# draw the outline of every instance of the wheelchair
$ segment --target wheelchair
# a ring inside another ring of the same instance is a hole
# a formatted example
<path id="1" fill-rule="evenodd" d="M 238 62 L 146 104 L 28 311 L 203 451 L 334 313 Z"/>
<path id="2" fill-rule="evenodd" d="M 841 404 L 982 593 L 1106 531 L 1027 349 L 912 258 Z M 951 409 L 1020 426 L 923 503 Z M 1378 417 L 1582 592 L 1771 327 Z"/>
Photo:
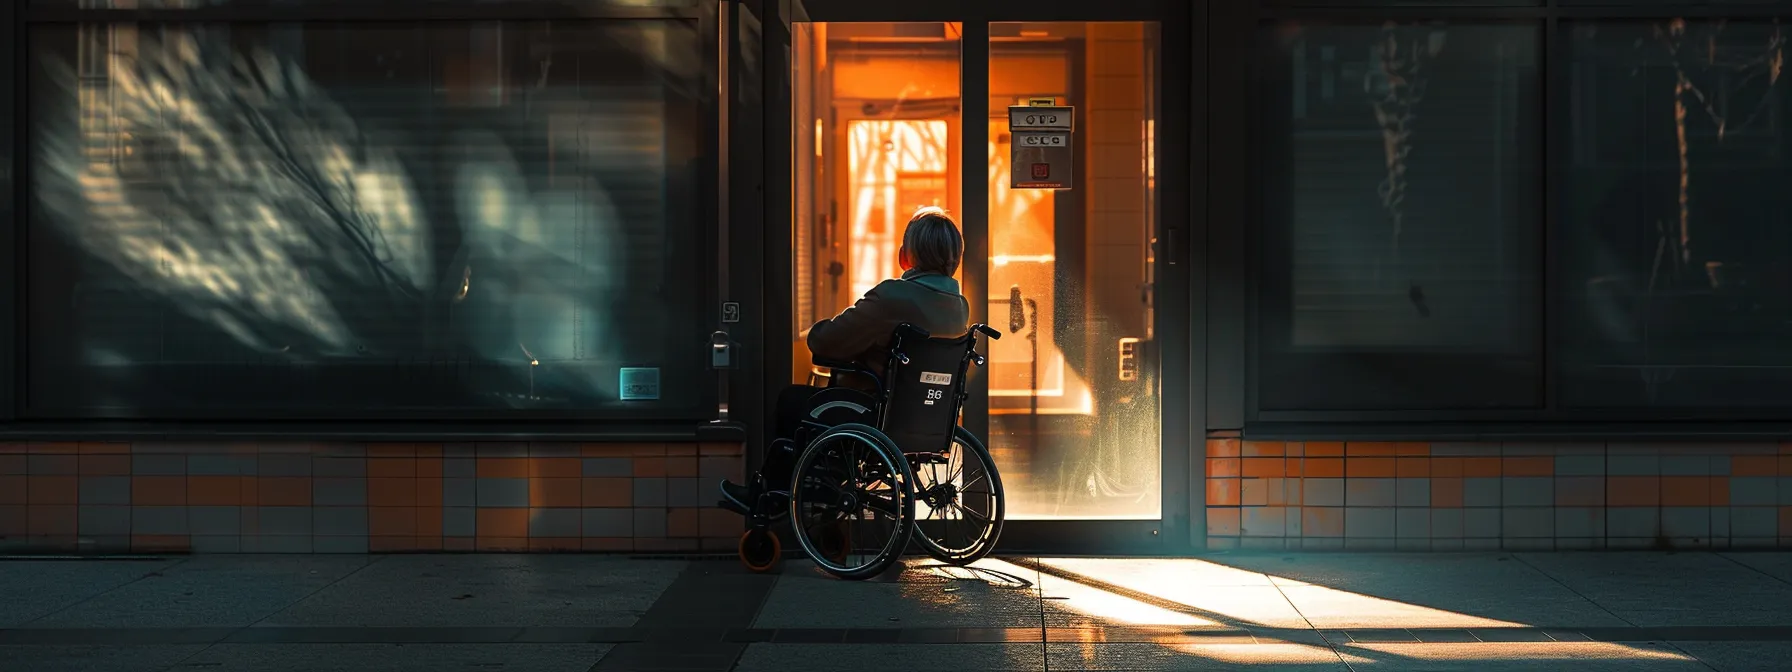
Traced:
<path id="1" fill-rule="evenodd" d="M 985 444 L 957 423 L 967 395 L 965 379 L 971 365 L 984 366 L 987 359 L 976 351 L 978 335 L 999 340 L 1001 333 L 983 324 L 974 325 L 962 338 L 934 338 L 920 328 L 905 324 L 895 330 L 883 376 L 853 363 L 817 360 L 814 365 L 831 369 L 830 384 L 813 396 L 794 441 L 772 449 L 795 449 L 789 490 L 774 490 L 762 472 L 750 479 L 751 509 L 743 512 L 726 500 L 720 504 L 749 518 L 738 549 L 741 562 L 752 572 L 771 572 L 783 557 L 783 545 L 772 525 L 786 519 L 800 550 L 823 570 L 841 579 L 862 580 L 882 574 L 898 561 L 914 539 L 930 557 L 950 565 L 965 566 L 991 553 L 1004 525 L 1005 504 L 1001 478 Z M 862 376 L 875 383 L 875 392 L 865 392 L 838 384 L 844 375 Z"/>

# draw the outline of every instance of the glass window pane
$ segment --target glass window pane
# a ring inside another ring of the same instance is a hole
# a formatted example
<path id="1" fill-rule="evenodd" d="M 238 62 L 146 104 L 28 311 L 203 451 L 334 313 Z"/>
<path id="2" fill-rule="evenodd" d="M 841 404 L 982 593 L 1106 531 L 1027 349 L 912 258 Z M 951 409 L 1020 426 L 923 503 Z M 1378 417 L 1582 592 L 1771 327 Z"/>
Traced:
<path id="1" fill-rule="evenodd" d="M 698 248 L 699 42 L 693 24 L 644 21 L 624 23 L 53 25 L 33 29 L 29 407 L 46 416 L 367 413 L 430 409 L 697 409 L 704 387 L 699 276 L 683 256 Z M 622 369 L 658 369 L 658 400 L 620 401 L 626 376 L 643 396 L 655 397 L 650 374 Z"/>
<path id="2" fill-rule="evenodd" d="M 1788 129 L 1792 102 L 1781 66 L 1787 30 L 1771 21 L 1673 20 L 1580 22 L 1571 26 L 1572 108 L 1568 137 L 1573 156 L 1564 206 L 1562 269 L 1556 288 L 1566 309 L 1561 348 L 1564 403 L 1577 407 L 1758 408 L 1792 405 L 1792 258 L 1792 228 L 1785 220 L 1792 203 Z"/>
<path id="3" fill-rule="evenodd" d="M 1532 25 L 1468 25 L 1437 22 L 1392 22 L 1376 25 L 1274 25 L 1265 30 L 1269 76 L 1263 83 L 1263 171 L 1257 392 L 1262 410 L 1395 410 L 1509 408 L 1541 405 L 1541 131 L 1538 29 Z"/>
<path id="4" fill-rule="evenodd" d="M 989 444 L 1004 474 L 1009 519 L 1157 519 L 1161 513 L 1158 373 L 1153 365 L 1152 242 L 1156 226 L 1152 128 L 1157 116 L 1157 24 L 1140 22 L 992 23 L 989 59 L 989 316 L 1009 337 L 989 343 Z M 1012 132 L 1007 108 L 1039 99 L 1074 107 L 1072 189 L 1011 188 Z"/>

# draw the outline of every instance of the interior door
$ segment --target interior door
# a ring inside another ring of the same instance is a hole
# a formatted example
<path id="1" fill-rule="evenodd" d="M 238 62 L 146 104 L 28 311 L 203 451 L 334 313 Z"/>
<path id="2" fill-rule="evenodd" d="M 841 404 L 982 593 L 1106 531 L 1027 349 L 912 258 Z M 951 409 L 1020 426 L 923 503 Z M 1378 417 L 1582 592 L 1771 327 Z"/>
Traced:
<path id="1" fill-rule="evenodd" d="M 788 345 L 789 377 L 768 376 L 780 385 L 817 380 L 803 337 L 812 323 L 838 313 L 877 282 L 897 275 L 896 254 L 907 218 L 921 206 L 939 206 L 954 214 L 966 237 L 966 255 L 958 275 L 977 321 L 1002 330 L 1006 337 L 988 345 L 989 365 L 972 377 L 963 424 L 990 447 L 1005 481 L 1009 524 L 1000 547 L 1010 550 L 1157 550 L 1189 540 L 1187 424 L 1163 422 L 1165 406 L 1186 403 L 1185 378 L 1165 390 L 1164 366 L 1187 366 L 1186 280 L 1163 244 L 1170 229 L 1157 185 L 1164 103 L 1163 20 L 1031 20 L 1041 4 L 980 6 L 975 18 L 959 3 L 920 2 L 920 8 L 878 8 L 879 3 L 806 1 L 790 10 L 779 68 L 788 79 L 777 113 L 787 120 L 788 153 L 780 146 L 767 176 L 788 176 L 787 198 L 769 206 L 767 222 L 789 222 L 787 245 L 771 244 L 772 270 L 787 261 L 788 321 L 767 338 Z M 1060 190 L 1010 188 L 1008 107 L 1045 100 L 1075 107 L 1073 186 Z M 1121 2 L 1121 16 L 1161 17 L 1159 2 Z M 1075 19 L 1087 4 L 1066 2 L 1041 18 Z"/>

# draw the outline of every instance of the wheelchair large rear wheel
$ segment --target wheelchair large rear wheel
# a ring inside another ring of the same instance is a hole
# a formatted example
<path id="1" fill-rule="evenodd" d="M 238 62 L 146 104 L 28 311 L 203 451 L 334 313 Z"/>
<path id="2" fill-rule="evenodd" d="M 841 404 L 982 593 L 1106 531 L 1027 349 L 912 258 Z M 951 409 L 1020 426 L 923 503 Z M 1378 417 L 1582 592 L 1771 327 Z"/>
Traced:
<path id="1" fill-rule="evenodd" d="M 906 549 L 914 528 L 913 474 L 898 447 L 878 429 L 860 424 L 847 424 L 828 429 L 815 438 L 803 452 L 793 471 L 790 517 L 794 537 L 805 554 L 823 570 L 842 579 L 859 580 L 879 575 L 895 563 Z"/>
<path id="2" fill-rule="evenodd" d="M 987 448 L 971 433 L 961 427 L 955 429 L 952 446 L 947 454 L 912 454 L 917 504 L 917 536 L 928 555 L 942 562 L 961 566 L 970 564 L 986 556 L 994 549 L 1003 527 L 1005 515 L 1005 496 L 1000 475 Z"/>

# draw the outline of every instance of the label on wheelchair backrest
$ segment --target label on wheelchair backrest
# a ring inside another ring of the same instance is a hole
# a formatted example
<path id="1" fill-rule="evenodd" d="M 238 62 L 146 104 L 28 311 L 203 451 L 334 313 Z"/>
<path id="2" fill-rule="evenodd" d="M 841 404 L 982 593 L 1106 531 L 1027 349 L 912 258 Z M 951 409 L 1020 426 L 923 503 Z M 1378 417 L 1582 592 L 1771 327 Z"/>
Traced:
<path id="1" fill-rule="evenodd" d="M 948 373 L 924 372 L 920 373 L 919 381 L 924 384 L 935 385 L 950 385 L 952 381 L 953 375 Z"/>

